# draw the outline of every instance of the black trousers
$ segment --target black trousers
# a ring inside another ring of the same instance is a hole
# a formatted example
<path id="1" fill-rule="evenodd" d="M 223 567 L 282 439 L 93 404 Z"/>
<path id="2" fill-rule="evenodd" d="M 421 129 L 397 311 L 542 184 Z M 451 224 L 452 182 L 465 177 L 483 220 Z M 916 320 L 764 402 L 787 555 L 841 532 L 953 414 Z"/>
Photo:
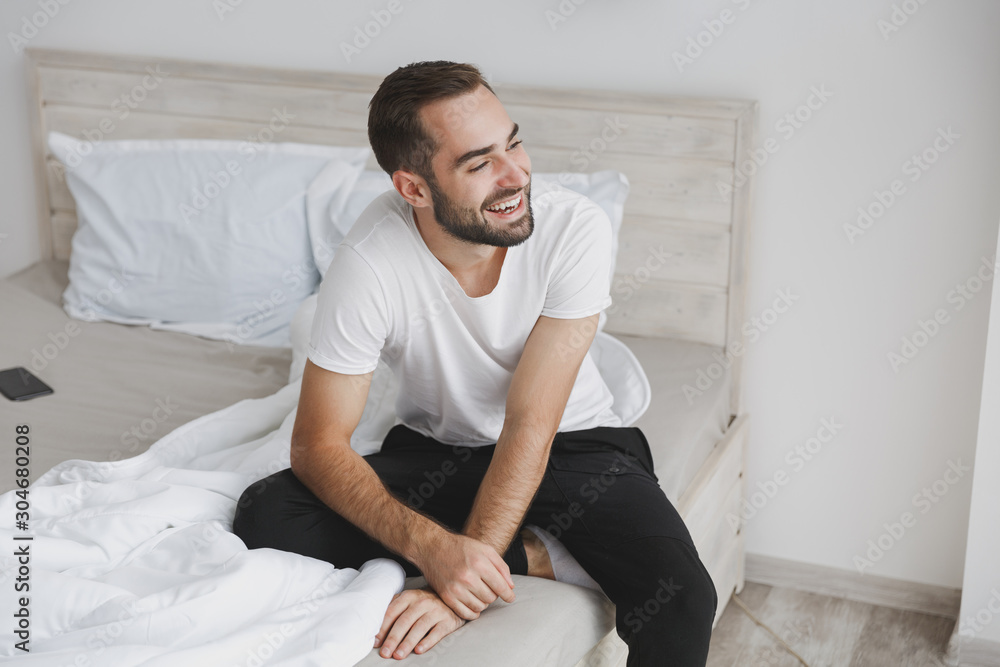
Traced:
<path id="1" fill-rule="evenodd" d="M 705 666 L 717 599 L 714 584 L 698 556 L 685 524 L 656 482 L 647 440 L 638 428 L 599 428 L 557 433 L 553 442 L 546 472 L 523 522 L 545 528 L 560 540 L 616 606 L 616 631 L 629 646 L 628 667 L 643 665 Z M 322 559 L 340 567 L 358 568 L 367 560 L 381 556 L 400 562 L 409 577 L 421 574 L 414 565 L 376 542 L 329 508 L 287 469 L 252 484 L 241 496 L 234 520 L 234 532 L 251 548 L 270 547 Z M 447 446 L 399 424 L 388 433 L 380 452 L 365 457 L 387 488 L 403 502 L 458 532 L 462 529 L 496 446 L 473 448 Z M 504 557 L 513 574 L 527 574 L 527 562 L 522 541 L 517 535 Z"/>

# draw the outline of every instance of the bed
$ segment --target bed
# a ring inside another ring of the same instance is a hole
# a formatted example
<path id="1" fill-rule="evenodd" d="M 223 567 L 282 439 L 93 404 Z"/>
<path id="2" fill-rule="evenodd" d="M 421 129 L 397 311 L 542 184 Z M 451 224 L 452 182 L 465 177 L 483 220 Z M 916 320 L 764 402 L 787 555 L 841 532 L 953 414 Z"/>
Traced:
<path id="1" fill-rule="evenodd" d="M 0 282 L 0 367 L 25 365 L 57 389 L 55 395 L 6 406 L 0 421 L 3 434 L 13 434 L 16 424 L 31 424 L 35 582 L 43 591 L 33 600 L 32 658 L 39 664 L 176 664 L 184 658 L 202 664 L 379 664 L 380 658 L 363 645 L 371 624 L 400 585 L 416 586 L 383 561 L 373 561 L 357 573 L 289 554 L 245 552 L 226 523 L 245 484 L 287 465 L 287 440 L 298 392 L 290 347 L 239 344 L 142 326 L 73 320 L 61 307 L 76 226 L 76 203 L 46 139 L 53 131 L 80 138 L 123 140 L 256 138 L 281 110 L 293 110 L 277 141 L 366 147 L 366 104 L 381 78 L 323 72 L 297 71 L 30 48 L 27 59 L 36 112 L 32 119 L 42 261 Z M 757 103 L 741 100 L 698 99 L 496 85 L 497 94 L 520 126 L 536 172 L 619 170 L 631 183 L 618 240 L 613 298 L 605 329 L 640 361 L 652 389 L 650 405 L 637 422 L 649 439 L 661 485 L 682 514 L 719 591 L 718 619 L 732 593 L 743 587 L 743 546 L 739 510 L 748 416 L 740 407 L 747 235 L 752 181 L 739 163 L 753 145 Z M 519 576 L 517 603 L 497 603 L 425 656 L 407 658 L 413 664 L 508 664 L 604 666 L 624 664 L 625 648 L 613 630 L 613 609 L 603 595 L 581 587 Z M 101 496 L 113 488 L 127 488 L 149 513 L 125 543 L 102 544 L 103 522 L 120 520 Z M 76 586 L 94 584 L 88 607 L 50 609 L 71 580 Z M 0 500 L 5 540 L 18 536 L 12 522 L 16 498 L 11 490 Z M 108 124 L 115 102 L 130 90 L 143 93 L 125 117 Z M 16 562 L 4 557 L 4 604 L 10 604 Z M 8 458 L 0 489 L 12 490 L 17 478 Z M 165 567 L 162 558 L 179 550 L 191 557 Z M 0 655 L 19 655 L 12 635 L 0 648 Z M 211 609 L 225 595 L 226 620 Z M 258 595 L 252 604 L 245 599 L 247 586 Z"/>

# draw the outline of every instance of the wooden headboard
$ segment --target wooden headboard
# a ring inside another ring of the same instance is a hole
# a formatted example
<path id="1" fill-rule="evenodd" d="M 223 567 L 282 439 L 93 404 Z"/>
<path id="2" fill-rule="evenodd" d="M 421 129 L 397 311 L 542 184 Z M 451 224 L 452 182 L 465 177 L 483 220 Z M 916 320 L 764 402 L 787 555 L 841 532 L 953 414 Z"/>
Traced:
<path id="1" fill-rule="evenodd" d="M 723 347 L 742 340 L 747 239 L 752 183 L 733 188 L 738 161 L 753 147 L 757 105 L 755 101 L 672 97 L 604 91 L 563 90 L 498 84 L 493 87 L 516 123 L 537 172 L 620 170 L 632 183 L 621 231 L 608 332 L 682 339 Z M 33 99 L 32 134 L 38 190 L 39 230 L 43 258 L 68 258 L 76 222 L 74 201 L 66 185 L 62 168 L 49 152 L 44 137 L 56 130 L 89 141 L 147 138 L 206 138 L 367 146 L 367 104 L 382 78 L 333 72 L 286 70 L 157 58 L 29 48 L 27 52 L 28 79 Z M 740 414 L 741 353 L 733 361 L 733 414 Z"/>

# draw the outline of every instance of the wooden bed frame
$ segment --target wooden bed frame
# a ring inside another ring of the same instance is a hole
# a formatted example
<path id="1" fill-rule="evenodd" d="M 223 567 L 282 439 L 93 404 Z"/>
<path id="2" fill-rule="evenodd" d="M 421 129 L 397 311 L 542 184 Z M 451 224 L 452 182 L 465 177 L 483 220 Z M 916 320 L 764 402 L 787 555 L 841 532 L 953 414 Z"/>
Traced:
<path id="1" fill-rule="evenodd" d="M 614 284 L 630 286 L 628 299 L 616 298 L 607 325 L 608 332 L 700 342 L 731 351 L 731 415 L 728 430 L 679 499 L 673 497 L 720 592 L 717 621 L 733 592 L 743 589 L 743 533 L 726 515 L 739 516 L 748 415 L 741 411 L 741 378 L 747 242 L 752 178 L 734 189 L 739 162 L 754 145 L 757 105 L 755 101 L 672 97 L 604 91 L 567 90 L 498 84 L 493 87 L 517 123 L 536 172 L 620 170 L 632 183 L 622 227 Z M 31 131 L 38 190 L 39 231 L 43 258 L 68 258 L 76 223 L 75 206 L 60 166 L 47 149 L 45 138 L 53 129 L 89 141 L 129 139 L 204 138 L 367 146 L 367 103 L 382 78 L 331 72 L 285 70 L 178 60 L 29 48 L 27 52 L 28 79 L 34 102 Z M 612 631 L 581 665 L 615 665 L 622 659 L 623 646 Z M 663 248 L 671 260 L 657 269 L 646 263 Z"/>

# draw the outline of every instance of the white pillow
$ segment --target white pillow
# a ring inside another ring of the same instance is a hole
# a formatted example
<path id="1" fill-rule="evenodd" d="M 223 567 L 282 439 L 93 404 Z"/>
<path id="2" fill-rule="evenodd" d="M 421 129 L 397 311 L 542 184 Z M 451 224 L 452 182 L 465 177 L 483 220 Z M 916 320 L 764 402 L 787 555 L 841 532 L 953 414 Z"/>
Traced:
<path id="1" fill-rule="evenodd" d="M 323 276 L 337 246 L 366 207 L 378 196 L 393 187 L 391 179 L 384 171 L 364 170 L 344 202 L 320 193 L 309 198 L 310 237 L 313 247 L 314 262 Z M 629 182 L 623 173 L 609 170 L 587 174 L 573 172 L 553 173 L 537 173 L 532 175 L 532 192 L 540 193 L 559 185 L 588 197 L 600 206 L 610 218 L 613 230 L 613 258 L 617 253 L 619 231 L 621 227 L 625 201 L 629 191 Z M 614 261 L 611 267 L 611 280 L 614 275 Z"/>
<path id="2" fill-rule="evenodd" d="M 634 354 L 622 341 L 603 331 L 599 331 L 596 335 L 589 352 L 614 398 L 612 411 L 620 417 L 623 426 L 631 426 L 644 414 L 650 403 L 652 394 L 649 382 L 640 363 Z"/>
<path id="3" fill-rule="evenodd" d="M 308 210 L 309 232 L 314 262 L 321 275 L 325 274 L 337 246 L 343 239 L 361 214 L 375 198 L 394 187 L 391 178 L 383 171 L 363 170 L 344 200 L 319 190 L 310 194 L 307 204 Z"/>
<path id="4" fill-rule="evenodd" d="M 288 346 L 288 325 L 299 303 L 318 287 L 320 276 L 313 262 L 306 217 L 306 196 L 324 196 L 333 203 L 327 213 L 334 217 L 368 158 L 371 149 L 280 143 L 276 144 L 190 139 L 83 142 L 55 131 L 49 135 L 49 148 L 65 167 L 67 184 L 76 201 L 79 226 L 74 236 L 64 308 L 74 318 L 134 324 L 257 345 Z"/>
<path id="5" fill-rule="evenodd" d="M 612 261 L 609 276 L 613 283 L 615 264 L 618 248 L 618 237 L 622 223 L 625 203 L 630 187 L 627 177 L 621 172 L 609 170 L 587 173 L 569 172 L 532 174 L 532 188 L 534 192 L 542 192 L 558 185 L 583 195 L 600 206 L 608 216 L 612 225 Z"/>
<path id="6" fill-rule="evenodd" d="M 619 244 L 618 239 L 624 213 L 624 206 L 630 187 L 627 177 L 621 172 L 610 170 L 591 173 L 568 172 L 532 174 L 532 190 L 538 192 L 561 186 L 583 195 L 598 204 L 609 217 L 612 227 L 612 259 L 609 270 L 609 283 L 613 285 L 616 261 Z M 599 314 L 598 331 L 603 331 L 607 320 L 606 310 Z"/>

